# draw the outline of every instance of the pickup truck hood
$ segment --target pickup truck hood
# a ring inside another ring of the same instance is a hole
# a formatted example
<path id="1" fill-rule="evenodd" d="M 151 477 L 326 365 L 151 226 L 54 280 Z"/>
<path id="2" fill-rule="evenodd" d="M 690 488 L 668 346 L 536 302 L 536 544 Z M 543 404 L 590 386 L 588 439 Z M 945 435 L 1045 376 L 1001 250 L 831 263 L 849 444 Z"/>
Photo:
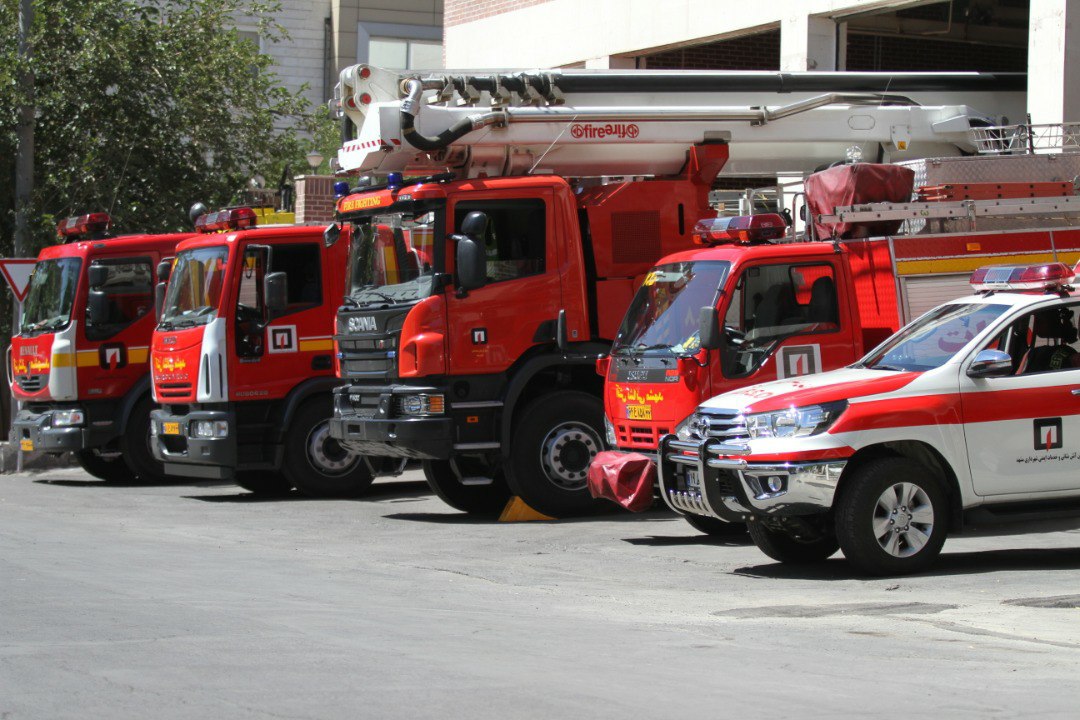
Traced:
<path id="1" fill-rule="evenodd" d="M 903 372 L 857 368 L 843 368 L 823 373 L 764 383 L 746 387 L 711 398 L 699 407 L 703 410 L 734 410 L 744 414 L 773 411 L 790 407 L 799 407 L 882 394 L 897 391 L 921 376 L 921 372 Z"/>

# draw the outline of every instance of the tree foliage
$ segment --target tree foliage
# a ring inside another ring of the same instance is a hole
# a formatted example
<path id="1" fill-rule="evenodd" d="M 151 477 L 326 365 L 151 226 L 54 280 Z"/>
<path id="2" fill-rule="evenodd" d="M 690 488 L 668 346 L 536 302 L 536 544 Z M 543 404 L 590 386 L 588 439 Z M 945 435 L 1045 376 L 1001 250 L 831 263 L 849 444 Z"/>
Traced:
<path id="1" fill-rule="evenodd" d="M 55 241 L 55 224 L 65 216 L 102 211 L 111 213 L 115 232 L 163 232 L 189 228 L 187 209 L 198 200 L 213 208 L 228 204 L 255 173 L 275 178 L 287 163 L 295 169 L 306 168 L 303 157 L 310 144 L 300 133 L 313 130 L 315 119 L 302 96 L 282 88 L 272 69 L 272 60 L 234 30 L 238 19 L 259 27 L 263 41 L 274 42 L 284 34 L 273 18 L 278 3 L 268 0 L 80 0 L 76 2 L 35 1 L 31 68 L 35 78 L 35 187 L 31 214 L 35 248 Z M 19 0 L 0 1 L 0 255 L 10 255 L 14 218 L 14 170 L 18 108 L 21 102 L 16 36 Z"/>

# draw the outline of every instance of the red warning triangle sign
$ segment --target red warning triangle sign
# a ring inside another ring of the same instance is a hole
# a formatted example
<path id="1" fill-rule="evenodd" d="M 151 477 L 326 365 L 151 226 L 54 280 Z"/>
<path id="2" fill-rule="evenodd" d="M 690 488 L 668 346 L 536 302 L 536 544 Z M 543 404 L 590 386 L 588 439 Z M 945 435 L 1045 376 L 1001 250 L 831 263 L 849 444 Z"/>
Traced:
<path id="1" fill-rule="evenodd" d="M 0 260 L 0 272 L 20 304 L 25 299 L 28 289 L 30 277 L 37 259 L 29 258 L 9 258 Z"/>

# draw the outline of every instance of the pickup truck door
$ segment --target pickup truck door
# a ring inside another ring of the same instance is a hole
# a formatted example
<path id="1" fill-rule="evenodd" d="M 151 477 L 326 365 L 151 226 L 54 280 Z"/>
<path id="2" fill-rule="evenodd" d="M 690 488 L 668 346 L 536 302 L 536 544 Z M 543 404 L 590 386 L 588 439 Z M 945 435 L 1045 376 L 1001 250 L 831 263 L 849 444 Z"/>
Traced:
<path id="1" fill-rule="evenodd" d="M 1009 325 L 1011 329 L 995 338 L 988 347 L 1007 350 L 1013 356 L 1021 374 L 992 378 L 970 378 L 963 370 L 959 376 L 965 437 L 974 491 L 983 496 L 1080 490 L 1080 368 L 1068 366 L 1049 368 L 1037 362 L 1023 365 L 1033 335 L 1037 346 L 1058 344 L 1062 338 L 1048 341 L 1034 334 L 1033 313 L 1028 313 Z M 1069 304 L 1074 329 L 1080 304 Z"/>

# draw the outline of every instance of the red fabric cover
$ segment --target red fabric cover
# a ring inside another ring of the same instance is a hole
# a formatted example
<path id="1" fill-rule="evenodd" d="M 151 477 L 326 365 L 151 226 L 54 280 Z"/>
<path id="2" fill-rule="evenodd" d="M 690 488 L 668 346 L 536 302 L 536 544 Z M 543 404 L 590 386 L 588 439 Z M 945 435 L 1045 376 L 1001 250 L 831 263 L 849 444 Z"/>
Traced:
<path id="1" fill-rule="evenodd" d="M 911 201 L 913 191 L 915 172 L 908 168 L 894 165 L 867 163 L 857 163 L 830 168 L 810 175 L 805 182 L 806 202 L 815 221 L 815 229 L 819 239 L 825 240 L 833 237 L 834 230 L 840 239 L 852 239 L 891 235 L 899 229 L 903 221 L 887 221 L 860 223 L 839 223 L 835 225 L 827 225 L 816 222 L 817 215 L 834 213 L 837 207 L 879 202 L 907 203 Z"/>
<path id="2" fill-rule="evenodd" d="M 595 498 L 606 498 L 633 512 L 641 512 L 647 510 L 653 503 L 653 491 L 657 475 L 656 466 L 652 459 L 642 454 L 613 451 L 605 451 L 598 454 L 593 460 L 588 471 L 588 485 L 591 495 Z"/>

